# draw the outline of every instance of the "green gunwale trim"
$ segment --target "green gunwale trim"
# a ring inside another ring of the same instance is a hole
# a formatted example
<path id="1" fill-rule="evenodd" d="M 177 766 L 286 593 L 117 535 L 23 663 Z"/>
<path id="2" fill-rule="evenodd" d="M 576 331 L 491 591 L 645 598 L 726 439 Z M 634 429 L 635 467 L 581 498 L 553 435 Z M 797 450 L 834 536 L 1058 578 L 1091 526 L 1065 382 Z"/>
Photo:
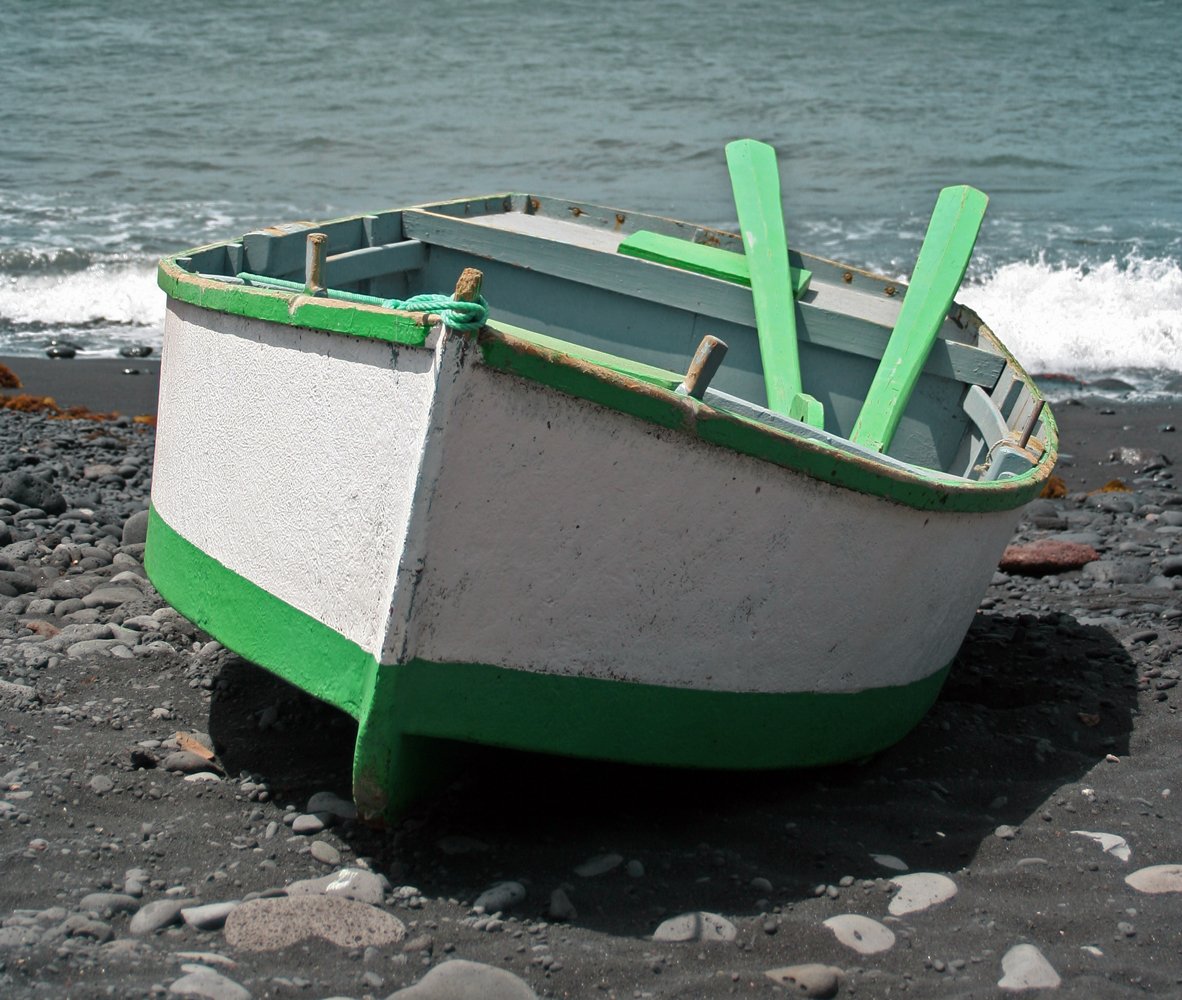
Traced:
<path id="1" fill-rule="evenodd" d="M 220 281 L 188 272 L 177 264 L 176 258 L 189 256 L 197 251 L 186 252 L 161 259 L 157 274 L 157 284 L 169 297 L 214 311 L 288 325 L 412 346 L 422 346 L 429 332 L 430 314 L 398 311 L 356 303 Z"/>
<path id="2" fill-rule="evenodd" d="M 317 697 L 358 718 L 363 708 L 377 659 L 333 629 L 271 594 L 228 568 L 177 533 L 152 506 L 150 510 L 144 564 L 153 585 L 172 606 L 227 647 Z"/>
<path id="3" fill-rule="evenodd" d="M 1016 509 L 1038 496 L 1057 458 L 1057 427 L 1049 409 L 1044 410 L 1045 447 L 1040 461 L 1025 473 L 1005 481 L 970 481 L 913 467 L 914 473 L 894 469 L 815 440 L 799 438 L 759 422 L 722 411 L 671 391 L 681 379 L 674 373 L 493 321 L 478 337 L 484 361 L 494 367 L 664 427 L 685 431 L 716 444 L 838 486 L 921 510 L 978 513 Z M 185 271 L 176 261 L 208 248 L 198 248 L 161 259 L 157 284 L 168 296 L 203 308 L 281 324 L 414 346 L 424 345 L 431 316 L 222 282 Z M 981 330 L 1017 372 L 1024 374 L 1005 347 L 982 325 Z M 1027 380 L 1035 399 L 1042 398 L 1035 386 Z"/>
<path id="4" fill-rule="evenodd" d="M 707 441 L 844 488 L 893 501 L 920 510 L 977 513 L 1018 509 L 1039 494 L 1057 455 L 1056 427 L 1047 413 L 1047 445 L 1039 464 L 1008 481 L 971 481 L 914 468 L 914 472 L 898 470 L 816 440 L 797 437 L 756 421 L 724 412 L 670 390 L 666 372 L 643 365 L 633 369 L 619 360 L 610 368 L 585 349 L 561 348 L 558 341 L 492 322 L 476 338 L 487 365 L 665 427 L 681 430 Z"/>

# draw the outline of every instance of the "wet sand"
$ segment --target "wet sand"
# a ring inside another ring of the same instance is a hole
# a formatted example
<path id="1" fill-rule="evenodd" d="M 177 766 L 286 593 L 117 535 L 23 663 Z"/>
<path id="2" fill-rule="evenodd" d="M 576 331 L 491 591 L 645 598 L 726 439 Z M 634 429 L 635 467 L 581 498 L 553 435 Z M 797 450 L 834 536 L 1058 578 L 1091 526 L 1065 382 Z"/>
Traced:
<path id="1" fill-rule="evenodd" d="M 22 384 L 20 390 L 4 390 L 9 394 L 22 393 L 53 398 L 61 407 L 82 406 L 99 413 L 116 412 L 129 416 L 156 414 L 160 361 L 158 357 L 137 358 L 59 359 L 20 357 L 0 357 L 0 361 L 18 376 Z"/>

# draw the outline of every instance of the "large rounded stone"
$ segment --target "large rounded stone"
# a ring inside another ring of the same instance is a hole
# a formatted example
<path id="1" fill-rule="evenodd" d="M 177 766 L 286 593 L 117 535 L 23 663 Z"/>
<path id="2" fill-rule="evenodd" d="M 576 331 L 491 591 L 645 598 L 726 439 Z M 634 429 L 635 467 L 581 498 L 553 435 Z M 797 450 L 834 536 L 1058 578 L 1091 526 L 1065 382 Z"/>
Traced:
<path id="1" fill-rule="evenodd" d="M 0 475 L 0 496 L 6 496 L 22 506 L 39 508 L 51 515 L 63 514 L 67 508 L 67 504 L 63 496 L 44 480 L 23 470 L 15 470 Z"/>
<path id="2" fill-rule="evenodd" d="M 228 915 L 225 925 L 225 939 L 230 946 L 250 951 L 267 951 L 281 949 L 309 938 L 319 938 L 344 948 L 380 947 L 401 941 L 406 934 L 402 921 L 375 907 L 341 897 L 309 894 L 293 897 L 258 898 L 241 904 Z"/>
<path id="3" fill-rule="evenodd" d="M 1142 893 L 1153 894 L 1182 892 L 1182 864 L 1160 864 L 1140 869 L 1125 877 L 1125 882 L 1131 887 Z"/>
<path id="4" fill-rule="evenodd" d="M 999 569 L 1007 573 L 1038 577 L 1074 570 L 1099 559 L 1099 553 L 1089 545 L 1050 539 L 1043 539 L 1032 543 L 1011 545 L 1007 547 L 999 563 Z"/>

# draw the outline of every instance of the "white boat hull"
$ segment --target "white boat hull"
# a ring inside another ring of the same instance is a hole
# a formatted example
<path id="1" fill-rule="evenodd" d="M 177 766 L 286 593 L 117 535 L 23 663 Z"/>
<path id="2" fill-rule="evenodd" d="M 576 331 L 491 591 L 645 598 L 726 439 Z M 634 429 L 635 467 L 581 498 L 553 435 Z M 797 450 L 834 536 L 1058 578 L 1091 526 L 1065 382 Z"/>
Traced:
<path id="1" fill-rule="evenodd" d="M 661 764 L 779 767 L 860 757 L 898 739 L 926 710 L 940 687 L 1020 511 L 936 512 L 838 486 L 488 365 L 471 340 L 447 331 L 416 348 L 299 329 L 171 301 L 166 320 L 148 568 L 166 598 L 229 645 L 356 715 L 360 722 L 356 794 L 364 810 L 376 815 L 407 793 L 408 741 L 421 734 Z M 333 650 L 331 665 L 308 660 L 320 648 Z"/>

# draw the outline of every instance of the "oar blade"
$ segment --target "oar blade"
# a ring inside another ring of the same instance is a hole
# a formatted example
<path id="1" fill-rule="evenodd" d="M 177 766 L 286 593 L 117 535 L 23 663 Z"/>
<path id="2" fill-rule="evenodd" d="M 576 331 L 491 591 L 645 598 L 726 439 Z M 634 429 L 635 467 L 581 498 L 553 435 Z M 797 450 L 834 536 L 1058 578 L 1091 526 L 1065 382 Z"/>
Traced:
<path id="1" fill-rule="evenodd" d="M 794 300 L 792 289 L 775 151 L 771 146 L 755 140 L 745 139 L 728 143 L 726 155 L 750 277 L 756 317 L 756 323 L 769 409 L 790 417 L 794 409 L 815 419 L 821 405 L 798 406 L 795 401 L 802 395 Z"/>
<path id="2" fill-rule="evenodd" d="M 853 442 L 883 453 L 889 447 L 940 329 L 964 277 L 988 203 L 988 196 L 968 185 L 943 188 L 937 202 L 896 324 L 850 437 Z"/>

